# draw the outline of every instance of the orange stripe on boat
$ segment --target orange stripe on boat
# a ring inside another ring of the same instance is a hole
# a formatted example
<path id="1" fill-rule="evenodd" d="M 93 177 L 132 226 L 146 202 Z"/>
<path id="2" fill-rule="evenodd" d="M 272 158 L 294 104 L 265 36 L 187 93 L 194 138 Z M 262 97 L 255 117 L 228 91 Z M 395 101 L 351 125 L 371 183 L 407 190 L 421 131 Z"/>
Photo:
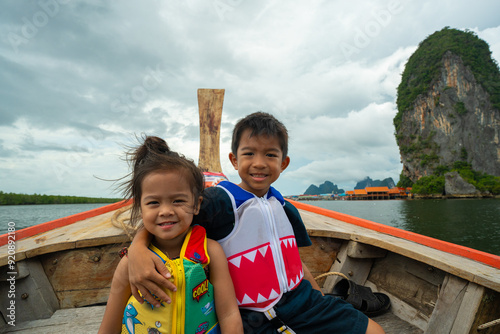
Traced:
<path id="1" fill-rule="evenodd" d="M 69 225 L 82 220 L 100 215 L 111 211 L 116 210 L 129 204 L 131 204 L 132 200 L 125 200 L 118 202 L 101 207 L 90 210 L 65 217 L 51 221 L 35 225 L 18 230 L 15 231 L 15 240 L 17 241 L 21 239 L 29 237 L 57 228 Z M 0 246 L 7 244 L 8 240 L 8 233 L 0 235 Z"/>
<path id="2" fill-rule="evenodd" d="M 288 199 L 296 208 L 315 213 L 346 222 L 355 225 L 411 241 L 439 250 L 471 259 L 494 267 L 500 269 L 500 256 L 495 255 L 452 243 L 429 237 L 423 235 L 378 223 L 330 210 Z"/>

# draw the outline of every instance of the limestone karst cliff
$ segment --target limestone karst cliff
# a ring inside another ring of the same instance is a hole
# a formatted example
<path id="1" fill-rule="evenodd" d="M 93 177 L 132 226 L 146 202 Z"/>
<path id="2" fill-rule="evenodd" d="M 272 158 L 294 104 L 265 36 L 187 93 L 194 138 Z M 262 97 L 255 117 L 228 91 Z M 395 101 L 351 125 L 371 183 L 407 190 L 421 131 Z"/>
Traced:
<path id="1" fill-rule="evenodd" d="M 397 141 L 400 151 L 403 168 L 402 175 L 415 182 L 424 176 L 434 175 L 442 171 L 450 170 L 457 161 L 465 163 L 475 171 L 500 177 L 500 76 L 496 62 L 492 60 L 488 45 L 472 33 L 446 28 L 430 36 L 422 43 L 406 65 L 398 91 L 398 114 L 394 120 Z"/>
<path id="2" fill-rule="evenodd" d="M 311 195 L 330 194 L 339 194 L 344 193 L 344 189 L 339 189 L 337 185 L 329 181 L 325 181 L 325 182 L 318 187 L 318 186 L 311 184 L 304 193 L 306 195 Z"/>

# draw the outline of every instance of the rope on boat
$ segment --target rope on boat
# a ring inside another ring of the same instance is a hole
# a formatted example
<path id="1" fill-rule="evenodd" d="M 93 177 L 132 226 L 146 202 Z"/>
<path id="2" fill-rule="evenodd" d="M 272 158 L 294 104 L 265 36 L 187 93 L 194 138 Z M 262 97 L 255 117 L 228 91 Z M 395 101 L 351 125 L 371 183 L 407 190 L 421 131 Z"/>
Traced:
<path id="1" fill-rule="evenodd" d="M 477 329 L 478 331 L 481 330 L 494 326 L 500 324 L 500 319 L 497 319 L 490 322 L 480 325 Z"/>
<path id="2" fill-rule="evenodd" d="M 112 221 L 113 226 L 120 228 L 126 233 L 130 240 L 132 240 L 136 229 L 129 224 L 124 223 L 127 221 L 130 222 L 130 216 L 126 216 L 120 217 L 124 212 L 129 211 L 132 205 L 129 205 L 116 210 L 111 218 L 111 223 Z"/>
<path id="3" fill-rule="evenodd" d="M 344 278 L 349 280 L 349 278 L 344 274 L 340 272 L 326 272 L 328 273 L 321 274 L 315 277 L 314 279 L 317 280 L 324 277 L 332 275 L 335 275 L 340 276 Z"/>

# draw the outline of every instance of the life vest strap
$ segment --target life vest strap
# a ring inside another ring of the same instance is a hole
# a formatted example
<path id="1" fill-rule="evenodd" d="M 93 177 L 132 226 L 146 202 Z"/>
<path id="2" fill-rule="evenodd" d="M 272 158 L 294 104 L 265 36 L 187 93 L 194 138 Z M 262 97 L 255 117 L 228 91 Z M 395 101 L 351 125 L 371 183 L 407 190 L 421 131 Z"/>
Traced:
<path id="1" fill-rule="evenodd" d="M 273 307 L 269 309 L 264 312 L 264 313 L 267 319 L 271 322 L 272 326 L 276 329 L 278 333 L 292 334 L 296 334 L 293 330 L 286 325 L 277 315 Z"/>

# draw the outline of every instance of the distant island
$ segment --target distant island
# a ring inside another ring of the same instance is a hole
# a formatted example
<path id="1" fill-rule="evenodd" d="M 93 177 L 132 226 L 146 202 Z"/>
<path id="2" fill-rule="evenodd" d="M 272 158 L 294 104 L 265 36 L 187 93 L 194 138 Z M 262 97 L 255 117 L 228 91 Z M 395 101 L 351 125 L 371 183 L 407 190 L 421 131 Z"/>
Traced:
<path id="1" fill-rule="evenodd" d="M 119 198 L 100 198 L 86 197 L 72 196 L 50 195 L 33 194 L 31 195 L 27 194 L 5 193 L 2 191 L 0 191 L 0 205 L 24 205 L 47 204 L 78 204 L 101 203 L 114 203 L 123 199 Z"/>
<path id="2" fill-rule="evenodd" d="M 325 181 L 324 183 L 318 186 L 311 184 L 304 193 L 304 195 L 309 195 L 313 196 L 316 195 L 329 194 L 333 194 L 337 195 L 346 193 L 344 189 L 339 189 L 337 185 L 330 181 Z M 395 181 L 390 177 L 383 180 L 373 180 L 367 176 L 364 180 L 358 181 L 354 189 L 363 189 L 367 187 L 381 187 L 386 186 L 390 189 L 395 187 Z"/>
<path id="3" fill-rule="evenodd" d="M 356 187 L 355 185 L 354 189 L 364 189 L 368 187 L 382 187 L 386 186 L 390 189 L 395 187 L 396 185 L 393 179 L 390 177 L 383 180 L 373 180 L 369 177 L 367 176 L 366 178 L 361 181 L 357 182 Z"/>
<path id="4" fill-rule="evenodd" d="M 339 194 L 344 193 L 344 189 L 339 189 L 338 186 L 329 181 L 325 181 L 324 183 L 319 186 L 319 187 L 313 184 L 310 185 L 304 193 L 304 195 L 312 195 L 331 194 Z"/>

